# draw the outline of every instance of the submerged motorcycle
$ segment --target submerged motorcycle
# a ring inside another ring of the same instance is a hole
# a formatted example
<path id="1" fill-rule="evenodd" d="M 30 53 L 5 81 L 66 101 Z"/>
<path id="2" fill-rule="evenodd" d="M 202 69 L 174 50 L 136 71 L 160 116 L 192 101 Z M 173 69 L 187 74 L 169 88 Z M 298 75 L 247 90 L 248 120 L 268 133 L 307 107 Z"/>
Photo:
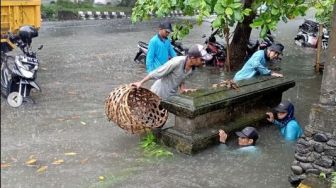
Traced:
<path id="1" fill-rule="evenodd" d="M 206 40 L 205 42 L 206 46 L 206 51 L 210 54 L 212 55 L 212 59 L 205 62 L 207 66 L 214 66 L 223 67 L 225 63 L 226 57 L 226 47 L 222 44 L 218 42 L 217 41 L 215 36 L 216 36 L 219 30 L 220 29 L 215 29 L 211 34 Z M 206 38 L 206 37 L 205 33 L 202 37 L 202 38 Z"/>
<path id="2" fill-rule="evenodd" d="M 9 40 L 18 47 L 20 48 L 24 55 L 18 55 L 14 56 L 8 55 L 4 52 L 1 52 L 1 94 L 6 98 L 9 105 L 13 107 L 18 107 L 24 102 L 34 102 L 30 97 L 30 92 L 33 88 L 39 91 L 42 91 L 38 85 L 35 81 L 37 72 L 39 65 L 39 61 L 37 57 L 37 51 L 43 49 L 43 45 L 40 46 L 36 52 L 33 52 L 30 46 L 33 38 L 38 36 L 38 33 L 36 29 L 30 26 L 24 26 L 19 29 L 18 35 L 14 35 L 11 33 L 8 34 Z"/>
<path id="3" fill-rule="evenodd" d="M 134 62 L 142 64 L 145 64 L 146 62 L 146 57 L 148 50 L 148 44 L 144 42 L 140 41 L 139 41 L 137 46 L 138 46 L 139 49 L 134 59 Z M 187 54 L 188 50 L 188 48 L 184 48 L 181 42 L 179 42 L 174 40 L 173 39 L 171 43 L 173 48 L 176 53 L 177 56 L 183 56 Z"/>
<path id="4" fill-rule="evenodd" d="M 295 38 L 294 39 L 296 45 L 306 47 L 317 48 L 318 42 L 318 36 L 319 24 L 311 20 L 305 20 L 303 24 L 299 26 L 298 32 Z M 329 33 L 327 29 L 325 28 L 323 28 L 322 35 L 322 49 L 324 49 L 328 48 Z"/>

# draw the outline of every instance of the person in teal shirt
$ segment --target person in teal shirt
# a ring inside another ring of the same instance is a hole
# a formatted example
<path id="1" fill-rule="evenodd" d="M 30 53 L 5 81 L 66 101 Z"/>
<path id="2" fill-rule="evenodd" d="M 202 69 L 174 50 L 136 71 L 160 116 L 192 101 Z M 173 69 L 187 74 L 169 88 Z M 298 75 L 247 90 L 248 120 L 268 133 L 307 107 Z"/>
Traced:
<path id="1" fill-rule="evenodd" d="M 170 40 L 168 37 L 169 35 L 172 31 L 172 27 L 170 22 L 161 22 L 159 28 L 159 33 L 152 37 L 152 38 L 149 43 L 148 50 L 146 57 L 146 69 L 147 73 L 149 73 L 156 69 L 160 66 L 164 64 L 170 59 L 176 56 L 176 53 L 173 48 Z"/>
<path id="2" fill-rule="evenodd" d="M 246 80 L 256 76 L 257 75 L 268 75 L 276 77 L 283 77 L 283 75 L 279 73 L 274 72 L 267 68 L 266 63 L 267 61 L 271 61 L 277 59 L 282 52 L 284 48 L 282 44 L 278 43 L 276 43 L 271 45 L 271 46 L 264 50 L 260 50 L 254 53 L 248 61 L 244 64 L 243 68 L 236 73 L 233 79 L 236 82 L 242 80 Z"/>
<path id="3" fill-rule="evenodd" d="M 272 123 L 277 127 L 280 129 L 281 134 L 285 140 L 292 141 L 298 139 L 303 133 L 303 131 L 300 125 L 297 121 L 294 116 L 294 108 L 293 104 L 288 101 L 282 101 L 274 110 L 276 111 L 277 115 L 277 121 L 274 117 L 274 114 L 271 112 L 265 112 L 268 116 L 267 120 Z"/>

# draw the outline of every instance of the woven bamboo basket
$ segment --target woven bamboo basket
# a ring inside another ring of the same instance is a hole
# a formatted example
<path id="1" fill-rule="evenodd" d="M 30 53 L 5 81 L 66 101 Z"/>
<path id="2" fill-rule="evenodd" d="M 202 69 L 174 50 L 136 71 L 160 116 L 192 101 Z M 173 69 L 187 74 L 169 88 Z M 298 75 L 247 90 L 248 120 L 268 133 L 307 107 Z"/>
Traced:
<path id="1" fill-rule="evenodd" d="M 123 85 L 111 91 L 105 102 L 105 112 L 107 117 L 109 121 L 112 121 L 120 127 L 128 132 L 133 134 L 138 133 L 142 133 L 150 130 L 150 128 L 157 128 L 163 126 L 167 120 L 168 116 L 168 111 L 160 107 L 160 98 L 155 94 L 149 90 L 145 88 L 136 88 L 129 85 Z"/>

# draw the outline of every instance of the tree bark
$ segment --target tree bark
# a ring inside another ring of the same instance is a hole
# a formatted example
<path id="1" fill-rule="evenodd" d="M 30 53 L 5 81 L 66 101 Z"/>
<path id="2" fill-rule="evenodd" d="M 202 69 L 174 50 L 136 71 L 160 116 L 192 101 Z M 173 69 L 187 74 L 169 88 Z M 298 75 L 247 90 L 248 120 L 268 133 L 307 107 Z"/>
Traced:
<path id="1" fill-rule="evenodd" d="M 252 29 L 250 25 L 255 17 L 257 15 L 253 12 L 251 12 L 251 15 L 245 17 L 242 23 L 238 23 L 235 29 L 233 38 L 232 39 L 230 47 L 230 56 L 229 56 L 231 64 L 231 68 L 232 70 L 236 70 L 240 69 L 243 65 L 244 63 L 244 59 L 246 55 L 247 44 L 249 40 L 251 33 Z M 245 8 L 251 8 L 252 4 L 255 0 L 245 0 L 244 7 Z"/>

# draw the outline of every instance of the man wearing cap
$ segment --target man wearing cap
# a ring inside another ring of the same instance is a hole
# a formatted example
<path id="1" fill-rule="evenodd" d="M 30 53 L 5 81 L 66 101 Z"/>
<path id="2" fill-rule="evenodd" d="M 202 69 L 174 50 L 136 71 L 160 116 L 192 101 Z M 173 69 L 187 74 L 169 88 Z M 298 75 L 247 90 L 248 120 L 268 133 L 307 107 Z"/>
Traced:
<path id="1" fill-rule="evenodd" d="M 190 89 L 186 89 L 184 85 L 184 80 L 191 75 L 194 67 L 198 67 L 204 65 L 204 60 L 208 60 L 212 58 L 210 54 L 208 54 L 202 45 L 196 44 L 189 49 L 187 56 L 178 56 L 171 59 L 165 64 L 151 72 L 144 78 L 141 81 L 130 84 L 139 88 L 142 84 L 151 79 L 157 79 L 151 87 L 151 91 L 155 93 L 163 99 L 167 99 L 169 97 L 178 93 L 178 91 L 183 92 L 191 91 Z"/>
<path id="2" fill-rule="evenodd" d="M 254 127 L 245 127 L 243 130 L 236 132 L 236 134 L 238 137 L 238 145 L 241 146 L 253 146 L 255 145 L 258 138 L 258 133 Z M 220 143 L 226 143 L 227 137 L 228 137 L 227 133 L 223 130 L 219 130 L 219 139 Z"/>
<path id="3" fill-rule="evenodd" d="M 275 111 L 277 116 L 277 121 L 274 117 L 274 116 L 273 112 L 265 112 L 268 116 L 267 120 L 272 123 L 277 127 L 280 129 L 281 134 L 285 140 L 286 140 L 290 141 L 295 140 L 300 137 L 303 133 L 303 131 L 300 125 L 296 120 L 294 116 L 294 107 L 292 103 L 288 101 L 283 101 L 273 110 Z"/>
<path id="4" fill-rule="evenodd" d="M 146 57 L 146 70 L 148 73 L 154 70 L 165 63 L 170 59 L 168 58 L 172 58 L 176 56 L 176 53 L 172 47 L 170 39 L 168 39 L 168 35 L 172 32 L 172 26 L 170 22 L 161 22 L 159 26 L 159 33 L 152 37 L 152 38 L 149 42 L 148 51 Z"/>
<path id="5" fill-rule="evenodd" d="M 271 45 L 271 46 L 264 50 L 260 50 L 254 53 L 251 57 L 245 64 L 241 70 L 236 73 L 233 79 L 235 81 L 237 81 L 249 79 L 259 74 L 260 75 L 270 75 L 276 77 L 283 77 L 283 75 L 272 71 L 267 68 L 266 63 L 267 61 L 271 61 L 277 59 L 282 52 L 284 48 L 283 44 L 277 43 L 276 43 Z"/>

